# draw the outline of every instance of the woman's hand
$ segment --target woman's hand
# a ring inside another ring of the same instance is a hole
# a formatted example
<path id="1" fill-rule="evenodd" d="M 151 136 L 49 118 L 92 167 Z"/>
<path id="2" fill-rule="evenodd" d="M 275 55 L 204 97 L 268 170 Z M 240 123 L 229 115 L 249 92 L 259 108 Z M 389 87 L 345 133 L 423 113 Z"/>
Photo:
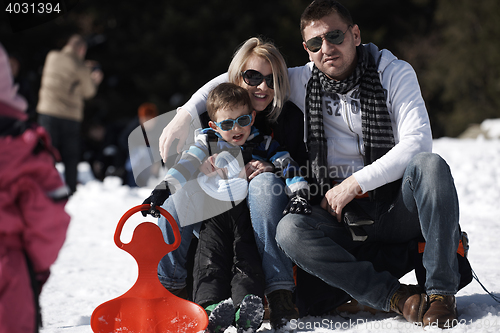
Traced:
<path id="1" fill-rule="evenodd" d="M 159 142 L 160 154 L 165 164 L 170 153 L 171 156 L 175 153 L 180 153 L 182 149 L 185 144 L 189 131 L 190 123 L 192 119 L 191 116 L 187 110 L 180 108 L 177 113 L 170 123 L 164 128 L 160 137 Z M 171 147 L 176 139 L 178 140 L 176 147 Z M 173 152 L 169 149 L 174 149 L 177 150 Z"/>
<path id="2" fill-rule="evenodd" d="M 259 174 L 265 172 L 271 172 L 274 170 L 274 166 L 272 163 L 256 160 L 251 160 L 251 161 L 247 163 L 245 167 L 246 173 L 248 180 L 252 179 Z"/>
<path id="3" fill-rule="evenodd" d="M 322 208 L 326 210 L 340 222 L 342 214 L 342 209 L 351 201 L 358 195 L 362 194 L 362 190 L 354 176 L 351 175 L 341 183 L 335 186 L 328 191 L 322 201 L 320 205 Z"/>

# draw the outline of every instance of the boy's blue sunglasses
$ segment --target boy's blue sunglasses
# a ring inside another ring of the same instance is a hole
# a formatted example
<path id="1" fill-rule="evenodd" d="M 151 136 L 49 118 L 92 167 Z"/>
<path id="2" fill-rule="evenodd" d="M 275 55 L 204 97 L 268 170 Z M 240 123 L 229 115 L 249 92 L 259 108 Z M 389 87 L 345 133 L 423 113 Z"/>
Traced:
<path id="1" fill-rule="evenodd" d="M 234 120 L 235 119 L 227 119 L 220 122 L 214 122 L 221 130 L 225 131 L 229 131 L 233 129 L 234 128 L 234 124 L 237 123 L 241 127 L 245 127 L 251 124 L 252 120 L 252 115 L 250 114 L 246 114 L 248 115 L 243 115 Z"/>

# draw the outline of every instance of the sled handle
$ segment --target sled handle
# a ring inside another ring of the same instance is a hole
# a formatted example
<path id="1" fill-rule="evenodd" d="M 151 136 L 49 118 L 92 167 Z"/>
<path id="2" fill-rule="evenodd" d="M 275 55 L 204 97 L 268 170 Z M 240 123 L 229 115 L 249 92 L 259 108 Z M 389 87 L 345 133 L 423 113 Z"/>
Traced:
<path id="1" fill-rule="evenodd" d="M 114 235 L 114 239 L 115 243 L 119 248 L 123 248 L 124 244 L 120 239 L 121 234 L 125 223 L 132 215 L 138 212 L 148 210 L 150 209 L 150 205 L 146 204 L 142 204 L 134 207 L 130 209 L 123 215 L 119 221 Z M 156 205 L 156 209 L 159 210 L 161 215 L 166 218 L 173 230 L 175 242 L 169 246 L 173 247 L 171 251 L 172 251 L 178 248 L 181 242 L 181 238 L 179 228 L 175 220 L 170 213 L 163 208 Z"/>

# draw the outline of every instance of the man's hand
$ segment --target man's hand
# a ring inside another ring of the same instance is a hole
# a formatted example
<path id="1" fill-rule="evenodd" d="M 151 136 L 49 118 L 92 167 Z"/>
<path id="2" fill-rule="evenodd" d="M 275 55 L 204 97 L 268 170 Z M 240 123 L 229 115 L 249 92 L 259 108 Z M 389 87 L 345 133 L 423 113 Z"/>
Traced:
<path id="1" fill-rule="evenodd" d="M 161 135 L 159 139 L 159 144 L 160 154 L 165 164 L 169 155 L 169 149 L 173 148 L 177 151 L 170 152 L 171 156 L 175 153 L 180 153 L 186 141 L 189 131 L 190 123 L 192 119 L 188 111 L 184 109 L 180 109 L 172 120 L 163 130 Z M 173 143 L 177 138 L 178 142 L 176 147 L 171 147 Z"/>
<path id="2" fill-rule="evenodd" d="M 362 194 L 362 190 L 354 176 L 351 175 L 341 183 L 331 189 L 327 192 L 320 205 L 324 209 L 328 211 L 331 215 L 336 217 L 339 222 L 340 222 L 342 214 L 342 209 L 351 201 L 358 195 Z"/>
<path id="3" fill-rule="evenodd" d="M 259 174 L 265 172 L 273 172 L 274 170 L 274 166 L 272 163 L 256 160 L 252 160 L 245 165 L 246 174 L 249 181 Z"/>
<path id="4" fill-rule="evenodd" d="M 144 200 L 143 204 L 147 204 L 150 205 L 150 209 L 147 211 L 141 211 L 142 215 L 145 217 L 149 214 L 158 219 L 161 216 L 160 212 L 156 208 L 156 206 L 161 206 L 164 202 L 171 194 L 168 185 L 167 181 L 162 181 L 152 192 L 150 196 Z"/>
<path id="5" fill-rule="evenodd" d="M 290 200 L 283 212 L 283 216 L 289 213 L 294 214 L 311 214 L 312 210 L 308 200 L 309 195 L 309 191 L 301 189 L 294 193 L 290 199 Z"/>

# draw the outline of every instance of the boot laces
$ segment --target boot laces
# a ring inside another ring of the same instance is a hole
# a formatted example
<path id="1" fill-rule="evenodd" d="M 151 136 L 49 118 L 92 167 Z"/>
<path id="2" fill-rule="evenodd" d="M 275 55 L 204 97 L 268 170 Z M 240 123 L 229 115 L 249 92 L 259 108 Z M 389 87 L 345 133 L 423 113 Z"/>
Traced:
<path id="1" fill-rule="evenodd" d="M 444 295 L 434 294 L 429 296 L 429 304 L 435 302 L 435 301 L 439 301 L 443 302 L 444 300 L 444 296 L 442 296 Z"/>
<path id="2" fill-rule="evenodd" d="M 395 312 L 399 314 L 401 313 L 401 310 L 400 310 L 398 305 L 402 295 L 402 294 L 399 290 L 391 297 L 390 304 L 390 308 Z"/>

